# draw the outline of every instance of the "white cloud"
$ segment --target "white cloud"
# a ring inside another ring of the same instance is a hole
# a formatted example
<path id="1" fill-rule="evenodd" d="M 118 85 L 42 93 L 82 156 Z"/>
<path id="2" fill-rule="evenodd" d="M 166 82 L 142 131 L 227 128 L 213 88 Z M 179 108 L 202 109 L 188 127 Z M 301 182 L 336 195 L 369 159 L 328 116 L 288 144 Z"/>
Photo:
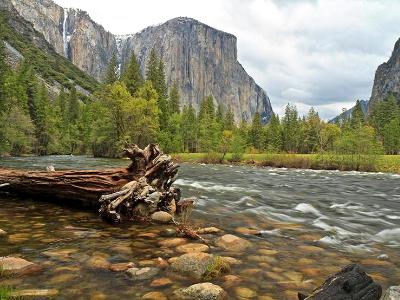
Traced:
<path id="1" fill-rule="evenodd" d="M 204 0 L 200 1 L 172 0 L 167 1 L 159 0 L 136 1 L 116 0 L 111 1 L 87 0 L 55 0 L 62 6 L 80 8 L 87 11 L 93 19 L 115 34 L 134 33 L 150 25 L 161 23 L 173 17 L 182 16 L 192 17 L 209 25 L 236 35 L 238 39 L 238 52 L 239 60 L 247 71 L 268 93 L 275 111 L 282 112 L 287 102 L 296 103 L 301 112 L 312 106 L 317 107 L 322 118 L 331 118 L 357 99 L 368 99 L 370 95 L 375 71 L 378 65 L 388 59 L 395 42 L 400 36 L 398 25 L 399 1 L 329 0 L 312 1 L 234 0 Z"/>

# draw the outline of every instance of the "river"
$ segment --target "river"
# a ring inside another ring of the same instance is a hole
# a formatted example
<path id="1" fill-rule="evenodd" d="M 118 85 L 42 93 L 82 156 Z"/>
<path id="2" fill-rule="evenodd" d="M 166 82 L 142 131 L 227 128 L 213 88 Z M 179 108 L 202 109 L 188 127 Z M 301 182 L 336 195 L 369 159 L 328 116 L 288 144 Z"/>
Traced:
<path id="1" fill-rule="evenodd" d="M 214 226 L 250 241 L 253 246 L 244 253 L 226 253 L 217 247 L 210 247 L 209 252 L 217 255 L 230 256 L 240 259 L 241 263 L 232 267 L 231 274 L 239 276 L 240 280 L 233 285 L 224 278 L 218 278 L 211 281 L 225 288 L 231 299 L 243 299 L 242 287 L 252 290 L 254 299 L 294 299 L 297 291 L 309 292 L 323 282 L 326 277 L 351 262 L 360 263 L 368 273 L 385 288 L 391 285 L 399 285 L 400 279 L 400 175 L 390 174 L 267 168 L 243 166 L 182 164 L 176 185 L 181 187 L 184 198 L 194 196 L 198 199 L 192 215 L 192 222 L 195 227 Z M 168 259 L 179 255 L 174 248 L 163 249 L 160 245 L 165 238 L 158 235 L 166 226 L 149 226 L 130 224 L 111 226 L 101 221 L 96 212 L 83 211 L 50 203 L 2 197 L 0 201 L 0 228 L 9 232 L 9 238 L 0 240 L 0 255 L 18 255 L 45 266 L 44 271 L 34 276 L 7 279 L 4 283 L 22 288 L 57 288 L 60 292 L 60 299 L 123 299 L 139 299 L 144 294 L 151 291 L 159 291 L 171 299 L 175 289 L 185 287 L 198 281 L 177 275 L 167 269 L 155 278 L 171 278 L 172 284 L 156 287 L 151 285 L 152 280 L 132 282 L 126 275 L 92 267 L 89 262 L 91 257 L 102 257 L 109 262 L 132 261 L 141 266 L 158 257 Z M 128 165 L 127 160 L 97 159 L 78 156 L 53 156 L 45 157 L 4 158 L 0 160 L 0 167 L 42 169 L 51 164 L 57 169 L 71 168 L 76 169 L 104 168 Z M 72 252 L 63 257 L 47 256 L 45 251 L 69 248 Z M 261 235 L 255 236 L 251 231 L 259 231 Z"/>

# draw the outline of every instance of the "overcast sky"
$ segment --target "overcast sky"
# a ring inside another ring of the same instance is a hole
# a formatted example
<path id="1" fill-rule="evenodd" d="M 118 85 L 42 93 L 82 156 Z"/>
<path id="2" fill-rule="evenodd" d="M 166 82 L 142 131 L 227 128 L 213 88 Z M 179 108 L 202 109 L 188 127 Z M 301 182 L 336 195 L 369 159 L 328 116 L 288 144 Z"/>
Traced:
<path id="1" fill-rule="evenodd" d="M 135 33 L 148 26 L 162 23 L 169 19 L 180 16 L 192 17 L 213 27 L 234 34 L 238 39 L 238 54 L 239 60 L 246 70 L 269 95 L 274 111 L 281 114 L 287 102 L 295 103 L 301 113 L 305 113 L 311 106 L 316 107 L 324 119 L 331 118 L 338 114 L 343 107 L 350 108 L 357 99 L 369 99 L 375 72 L 378 65 L 389 58 L 395 42 L 400 36 L 399 18 L 400 12 L 400 1 L 334 0 L 309 1 L 293 0 L 280 1 L 268 0 L 162 0 L 131 1 L 125 0 L 55 0 L 60 6 L 80 8 L 87 11 L 92 18 L 114 34 Z"/>

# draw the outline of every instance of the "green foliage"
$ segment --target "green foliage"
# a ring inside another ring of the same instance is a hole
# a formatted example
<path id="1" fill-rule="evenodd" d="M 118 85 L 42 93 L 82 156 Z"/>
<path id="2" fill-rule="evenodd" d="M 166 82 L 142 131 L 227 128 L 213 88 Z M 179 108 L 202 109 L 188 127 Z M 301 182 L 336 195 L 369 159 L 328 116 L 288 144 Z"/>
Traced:
<path id="1" fill-rule="evenodd" d="M 352 112 L 350 120 L 350 126 L 353 128 L 358 128 L 364 125 L 365 123 L 365 119 L 364 114 L 362 110 L 361 105 L 359 99 L 358 101 L 357 99 L 356 104 Z"/>
<path id="2" fill-rule="evenodd" d="M 175 81 L 170 91 L 169 98 L 169 107 L 170 105 L 169 111 L 172 113 L 180 113 L 180 97 L 178 87 L 177 81 L 176 83 Z"/>
<path id="3" fill-rule="evenodd" d="M 230 265 L 223 258 L 219 256 L 215 256 L 211 262 L 206 266 L 206 270 L 204 275 L 203 278 L 205 280 L 210 280 L 217 277 L 230 272 Z"/>
<path id="4" fill-rule="evenodd" d="M 144 81 L 140 70 L 140 66 L 134 53 L 133 52 L 130 61 L 128 65 L 125 69 L 122 75 L 122 80 L 125 84 L 132 96 L 134 96 L 142 85 L 143 85 Z"/>
<path id="5" fill-rule="evenodd" d="M 108 64 L 106 71 L 104 75 L 103 82 L 105 84 L 112 84 L 119 80 L 119 76 L 118 63 L 116 53 L 113 53 L 113 54 Z"/>
<path id="6" fill-rule="evenodd" d="M 383 140 L 385 152 L 389 154 L 399 154 L 400 152 L 400 119 L 398 116 L 397 118 L 393 118 L 390 122 L 385 125 L 383 129 Z"/>
<path id="7" fill-rule="evenodd" d="M 0 287 L 0 300 L 5 300 L 14 299 L 13 294 L 13 289 L 11 287 L 2 285 Z"/>
<path id="8" fill-rule="evenodd" d="M 300 133 L 300 129 L 298 117 L 298 113 L 296 107 L 293 105 L 288 104 L 285 110 L 285 114 L 282 121 L 283 141 L 283 149 L 290 153 L 295 153 L 298 146 L 299 139 Z"/>

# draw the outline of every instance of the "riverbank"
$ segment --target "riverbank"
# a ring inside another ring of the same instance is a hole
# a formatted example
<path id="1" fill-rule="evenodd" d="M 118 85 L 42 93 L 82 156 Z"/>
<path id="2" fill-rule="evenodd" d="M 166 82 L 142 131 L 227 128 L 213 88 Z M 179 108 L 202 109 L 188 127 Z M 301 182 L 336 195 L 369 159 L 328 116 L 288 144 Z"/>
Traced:
<path id="1" fill-rule="evenodd" d="M 283 154 L 273 153 L 251 154 L 244 154 L 239 161 L 233 161 L 231 153 L 227 153 L 222 163 L 227 164 L 241 164 L 263 166 L 321 170 L 322 169 L 330 170 L 353 171 L 378 172 L 389 173 L 395 173 L 400 174 L 400 155 L 347 155 L 325 154 Z M 181 153 L 172 155 L 179 162 L 221 164 L 222 154 L 216 153 Z"/>

